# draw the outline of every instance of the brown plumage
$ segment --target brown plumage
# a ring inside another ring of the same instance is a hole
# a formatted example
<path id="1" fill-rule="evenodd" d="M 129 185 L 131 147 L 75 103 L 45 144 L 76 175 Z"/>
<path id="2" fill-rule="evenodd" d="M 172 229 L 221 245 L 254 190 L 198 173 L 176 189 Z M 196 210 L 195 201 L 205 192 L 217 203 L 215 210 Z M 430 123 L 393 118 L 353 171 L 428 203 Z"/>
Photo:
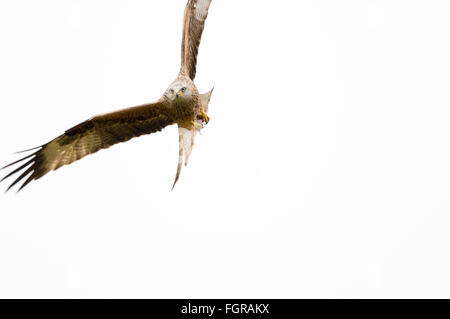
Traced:
<path id="1" fill-rule="evenodd" d="M 182 44 L 182 64 L 180 73 L 189 76 L 193 81 L 196 74 L 196 66 L 199 47 L 209 8 L 211 1 L 197 1 L 189 0 L 186 8 L 184 18 L 184 22 Z"/>
<path id="2" fill-rule="evenodd" d="M 198 50 L 207 15 L 211 0 L 189 0 L 186 7 L 184 19 L 182 47 L 182 60 L 180 74 L 157 102 L 129 108 L 114 112 L 96 116 L 68 130 L 63 134 L 46 144 L 34 149 L 35 152 L 3 168 L 7 168 L 19 163 L 23 164 L 5 176 L 0 182 L 15 174 L 21 173 L 7 190 L 11 188 L 21 181 L 25 179 L 19 191 L 33 180 L 39 179 L 51 171 L 72 163 L 90 154 L 136 137 L 160 131 L 168 125 L 177 124 L 179 128 L 179 141 L 180 145 L 179 162 L 174 187 L 180 174 L 182 163 L 186 164 L 193 147 L 196 131 L 200 130 L 209 120 L 207 112 L 212 90 L 205 94 L 199 94 L 193 80 L 195 76 Z"/>

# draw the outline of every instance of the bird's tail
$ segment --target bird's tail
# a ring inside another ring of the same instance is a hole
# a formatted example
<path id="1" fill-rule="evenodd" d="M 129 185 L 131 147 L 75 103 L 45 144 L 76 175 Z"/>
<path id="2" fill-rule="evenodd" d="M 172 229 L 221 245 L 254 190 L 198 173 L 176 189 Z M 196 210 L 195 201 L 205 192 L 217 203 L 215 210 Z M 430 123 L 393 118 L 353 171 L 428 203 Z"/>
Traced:
<path id="1" fill-rule="evenodd" d="M 179 157 L 176 176 L 174 182 L 172 189 L 174 188 L 179 178 L 183 164 L 186 166 L 193 147 L 197 131 L 196 127 L 190 130 L 182 127 L 178 127 L 179 135 Z"/>

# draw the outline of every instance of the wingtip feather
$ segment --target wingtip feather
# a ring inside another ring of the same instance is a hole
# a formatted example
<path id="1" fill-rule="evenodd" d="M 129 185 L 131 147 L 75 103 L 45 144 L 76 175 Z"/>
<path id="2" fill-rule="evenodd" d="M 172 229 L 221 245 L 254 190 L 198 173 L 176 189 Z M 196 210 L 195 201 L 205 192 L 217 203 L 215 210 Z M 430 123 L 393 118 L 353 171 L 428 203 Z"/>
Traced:
<path id="1" fill-rule="evenodd" d="M 16 152 L 15 154 L 19 154 L 35 150 L 42 148 L 44 146 L 40 146 L 36 147 L 29 149 L 21 151 Z"/>
<path id="2" fill-rule="evenodd" d="M 34 159 L 31 159 L 31 160 L 27 162 L 18 168 L 8 174 L 0 180 L 0 184 L 2 182 L 16 173 L 25 168 L 29 165 L 33 163 Z"/>
<path id="3" fill-rule="evenodd" d="M 32 154 L 31 154 L 16 161 L 5 166 L 0 168 L 0 170 L 2 170 L 10 167 L 27 159 L 31 157 L 37 155 L 34 153 Z"/>
<path id="4" fill-rule="evenodd" d="M 24 172 L 8 187 L 6 191 L 8 191 L 7 192 L 19 182 L 25 178 L 29 173 L 33 172 L 33 168 L 32 166 L 29 168 Z M 19 192 L 23 187 L 22 187 L 17 191 Z M 33 175 L 34 174 L 30 175 L 33 176 Z"/>
<path id="5" fill-rule="evenodd" d="M 20 187 L 17 191 L 16 193 L 18 193 L 31 182 L 34 178 L 34 174 L 31 174 L 28 178 Z"/>

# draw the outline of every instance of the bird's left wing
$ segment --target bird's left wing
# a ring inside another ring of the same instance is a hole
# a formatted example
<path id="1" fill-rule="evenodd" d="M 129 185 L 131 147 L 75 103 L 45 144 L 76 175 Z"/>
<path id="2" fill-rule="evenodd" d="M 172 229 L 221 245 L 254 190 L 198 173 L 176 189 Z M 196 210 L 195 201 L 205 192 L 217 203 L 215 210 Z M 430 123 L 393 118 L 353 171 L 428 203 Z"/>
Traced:
<path id="1" fill-rule="evenodd" d="M 193 80 L 194 80 L 196 73 L 197 56 L 201 39 L 211 0 L 189 0 L 186 7 L 185 11 L 182 44 L 182 58 L 181 73 L 187 75 Z"/>
<path id="2" fill-rule="evenodd" d="M 127 141 L 135 137 L 159 131 L 165 127 L 174 123 L 170 105 L 163 99 L 155 103 L 143 105 L 101 115 L 96 116 L 68 130 L 63 134 L 48 143 L 37 148 L 37 151 L 19 160 L 4 167 L 6 168 L 26 160 L 26 162 L 3 178 L 0 182 L 13 175 L 20 172 L 22 174 L 8 187 L 7 191 L 22 180 L 28 177 L 19 189 L 19 191 L 33 180 L 39 179 L 50 171 L 55 170 L 64 165 L 68 165 L 88 155 L 109 147 L 115 144 Z"/>

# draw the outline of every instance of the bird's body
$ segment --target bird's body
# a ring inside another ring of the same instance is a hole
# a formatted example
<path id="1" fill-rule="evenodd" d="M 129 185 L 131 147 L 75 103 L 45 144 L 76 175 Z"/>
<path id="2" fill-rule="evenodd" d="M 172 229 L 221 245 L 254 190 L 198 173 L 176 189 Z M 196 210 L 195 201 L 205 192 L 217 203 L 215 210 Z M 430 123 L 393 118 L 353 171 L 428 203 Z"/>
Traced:
<path id="1" fill-rule="evenodd" d="M 204 94 L 199 93 L 193 81 L 195 77 L 197 56 L 201 37 L 211 0 L 189 0 L 186 7 L 183 32 L 181 68 L 178 77 L 168 88 L 160 99 L 156 102 L 95 116 L 88 120 L 68 130 L 63 134 L 48 143 L 36 148 L 35 152 L 3 168 L 6 168 L 26 160 L 26 162 L 3 178 L 3 180 L 17 173 L 22 172 L 20 176 L 9 186 L 8 190 L 22 180 L 27 178 L 19 190 L 32 181 L 40 178 L 51 171 L 72 163 L 88 155 L 118 143 L 125 142 L 135 137 L 160 131 L 168 125 L 177 124 L 179 131 L 179 161 L 174 186 L 179 177 L 182 165 L 186 164 L 193 147 L 196 132 L 202 128 L 204 123 L 209 123 L 209 118 L 207 114 L 208 106 L 212 91 Z"/>
<path id="2" fill-rule="evenodd" d="M 203 109 L 200 100 L 198 91 L 193 81 L 188 78 L 184 75 L 180 75 L 170 86 L 163 97 L 172 107 L 174 111 L 174 117 L 178 126 L 188 128 L 192 127 L 193 123 L 197 118 L 197 116 L 201 116 Z"/>

